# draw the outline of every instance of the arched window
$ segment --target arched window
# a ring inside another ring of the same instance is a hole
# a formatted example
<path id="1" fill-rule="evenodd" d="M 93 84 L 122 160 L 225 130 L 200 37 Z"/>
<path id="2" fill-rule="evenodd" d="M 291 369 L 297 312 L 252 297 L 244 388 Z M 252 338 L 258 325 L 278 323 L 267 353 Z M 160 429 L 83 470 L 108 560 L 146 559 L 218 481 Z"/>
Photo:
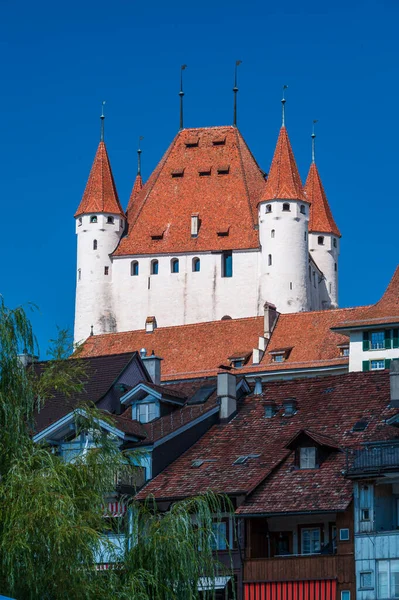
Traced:
<path id="1" fill-rule="evenodd" d="M 174 273 L 179 273 L 179 260 L 175 258 L 171 260 L 171 272 Z"/>
<path id="2" fill-rule="evenodd" d="M 198 257 L 194 257 L 192 261 L 192 271 L 195 272 L 199 272 L 200 270 L 200 260 Z"/>
<path id="3" fill-rule="evenodd" d="M 114 217 L 110 216 L 108 216 L 107 219 L 107 224 L 113 224 L 114 222 Z"/>
<path id="4" fill-rule="evenodd" d="M 93 240 L 93 250 L 97 250 L 97 240 L 95 240 L 97 239 Z"/>
<path id="5" fill-rule="evenodd" d="M 318 245 L 324 245 L 324 236 L 318 236 Z"/>
<path id="6" fill-rule="evenodd" d="M 301 205 L 300 208 L 300 213 L 305 214 L 306 214 L 306 212 L 305 205 Z"/>
<path id="7" fill-rule="evenodd" d="M 90 223 L 97 223 L 97 216 L 91 216 L 90 219 Z"/>
<path id="8" fill-rule="evenodd" d="M 132 261 L 131 264 L 131 276 L 138 276 L 139 272 L 139 265 L 138 261 Z"/>
<path id="9" fill-rule="evenodd" d="M 272 264 L 272 256 L 270 253 L 268 256 L 268 266 L 271 266 Z"/>
<path id="10" fill-rule="evenodd" d="M 157 275 L 158 273 L 158 267 L 159 265 L 158 260 L 152 260 L 151 263 L 151 274 L 153 275 Z"/>
<path id="11" fill-rule="evenodd" d="M 266 213 L 271 213 L 272 211 L 272 206 L 269 204 L 267 204 L 266 207 Z"/>
<path id="12" fill-rule="evenodd" d="M 274 238 L 275 236 L 275 230 L 273 230 L 275 229 L 271 230 L 271 238 Z"/>
<path id="13" fill-rule="evenodd" d="M 290 211 L 290 204 L 288 203 L 284 203 L 282 209 L 282 210 L 286 212 L 286 211 Z"/>

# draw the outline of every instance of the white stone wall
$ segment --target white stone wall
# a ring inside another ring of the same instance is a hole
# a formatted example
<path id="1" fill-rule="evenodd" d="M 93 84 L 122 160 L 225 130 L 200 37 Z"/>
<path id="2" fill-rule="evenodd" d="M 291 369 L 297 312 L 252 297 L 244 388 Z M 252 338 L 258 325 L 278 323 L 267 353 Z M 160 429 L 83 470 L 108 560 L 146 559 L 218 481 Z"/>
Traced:
<path id="1" fill-rule="evenodd" d="M 311 256 L 322 272 L 325 278 L 324 283 L 320 291 L 321 302 L 322 304 L 320 308 L 338 308 L 338 260 L 340 248 L 340 241 L 338 237 L 330 234 L 313 232 L 309 234 L 309 249 Z M 323 237 L 323 244 L 318 244 L 319 237 Z"/>
<path id="2" fill-rule="evenodd" d="M 275 200 L 270 202 L 261 203 L 259 207 L 259 229 L 261 245 L 261 270 L 260 274 L 261 292 L 263 299 L 275 304 L 279 312 L 287 313 L 310 310 L 310 297 L 308 281 L 308 235 L 309 203 L 293 200 Z M 291 210 L 287 211 L 282 210 L 285 204 L 289 204 Z M 267 213 L 269 205 L 272 211 Z"/>
<path id="3" fill-rule="evenodd" d="M 363 351 L 363 331 L 352 331 L 350 334 L 349 371 L 362 371 L 363 365 L 363 361 L 390 359 L 399 358 L 399 349 L 383 349 Z M 381 330 L 383 330 L 382 326 Z"/>
<path id="4" fill-rule="evenodd" d="M 76 219 L 77 249 L 76 295 L 74 340 L 76 344 L 89 336 L 92 324 L 95 333 L 103 333 L 117 330 L 117 316 L 113 300 L 113 267 L 110 255 L 118 244 L 124 229 L 124 221 L 120 216 L 100 213 L 95 213 L 88 215 L 84 215 Z M 114 224 L 107 223 L 107 217 L 114 217 Z M 91 223 L 91 217 L 97 217 L 97 223 Z M 97 239 L 97 250 L 93 248 L 93 241 Z M 108 276 L 103 270 L 108 266 Z"/>

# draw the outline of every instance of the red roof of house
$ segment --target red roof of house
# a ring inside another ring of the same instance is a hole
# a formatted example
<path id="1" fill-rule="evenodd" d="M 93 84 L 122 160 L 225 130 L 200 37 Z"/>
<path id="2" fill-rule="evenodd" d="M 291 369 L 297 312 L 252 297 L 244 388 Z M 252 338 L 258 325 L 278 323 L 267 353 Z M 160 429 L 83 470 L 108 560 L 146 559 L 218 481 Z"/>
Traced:
<path id="1" fill-rule="evenodd" d="M 128 216 L 130 211 L 132 211 L 135 203 L 143 187 L 143 183 L 142 178 L 140 173 L 138 173 L 135 179 L 135 180 L 130 197 L 126 212 Z"/>
<path id="2" fill-rule="evenodd" d="M 280 130 L 275 151 L 266 183 L 262 196 L 262 201 L 278 199 L 297 199 L 307 201 L 304 191 L 286 128 L 283 126 Z"/>
<path id="3" fill-rule="evenodd" d="M 346 318 L 335 326 L 341 328 L 360 327 L 363 325 L 381 325 L 393 323 L 399 323 L 399 266 L 398 266 L 385 292 L 380 300 L 375 304 L 369 307 L 355 318 Z"/>
<path id="4" fill-rule="evenodd" d="M 129 233 L 121 241 L 113 255 L 117 256 L 143 254 L 154 254 L 254 248 L 259 248 L 259 238 L 257 229 L 257 205 L 265 184 L 263 175 L 240 133 L 235 127 L 227 126 L 183 130 L 179 132 L 143 188 L 129 204 Z M 199 214 L 200 225 L 198 237 L 191 237 L 191 214 Z M 153 239 L 154 231 L 163 234 L 161 239 Z M 225 231 L 228 227 L 228 236 L 218 236 L 218 232 Z"/>
<path id="5" fill-rule="evenodd" d="M 345 466 L 343 453 L 331 446 L 356 447 L 366 441 L 390 439 L 399 435 L 397 428 L 386 425 L 385 420 L 398 413 L 398 409 L 389 408 L 389 371 L 366 373 L 359 372 L 327 377 L 265 383 L 262 396 L 250 396 L 239 402 L 237 415 L 228 423 L 215 425 L 200 440 L 140 491 L 139 498 L 152 494 L 159 499 L 174 499 L 202 493 L 211 490 L 235 495 L 244 494 L 248 497 L 238 510 L 242 514 L 294 512 L 305 510 L 345 510 L 351 499 L 351 486 L 341 474 Z M 311 430 L 314 436 L 319 434 L 319 441 L 327 438 L 332 441 L 329 455 L 317 471 L 292 469 L 294 449 L 288 450 L 287 446 L 297 433 L 307 429 Z M 290 417 L 284 416 L 283 401 L 288 398 L 296 398 L 297 412 Z M 264 400 L 274 400 L 278 410 L 274 417 L 266 418 L 264 414 Z M 360 420 L 368 424 L 363 431 L 353 431 L 354 424 Z M 233 464 L 239 456 L 255 455 L 242 464 Z M 203 464 L 197 468 L 192 466 L 194 460 L 204 460 Z"/>
<path id="6" fill-rule="evenodd" d="M 320 177 L 316 164 L 312 162 L 305 185 L 304 190 L 309 202 L 311 202 L 309 224 L 309 232 L 331 233 L 341 238 L 340 232 L 334 220 Z"/>
<path id="7" fill-rule="evenodd" d="M 108 213 L 124 215 L 123 210 L 119 201 L 117 192 L 105 144 L 103 141 L 100 141 L 85 190 L 80 204 L 75 214 L 75 217 L 88 213 Z"/>

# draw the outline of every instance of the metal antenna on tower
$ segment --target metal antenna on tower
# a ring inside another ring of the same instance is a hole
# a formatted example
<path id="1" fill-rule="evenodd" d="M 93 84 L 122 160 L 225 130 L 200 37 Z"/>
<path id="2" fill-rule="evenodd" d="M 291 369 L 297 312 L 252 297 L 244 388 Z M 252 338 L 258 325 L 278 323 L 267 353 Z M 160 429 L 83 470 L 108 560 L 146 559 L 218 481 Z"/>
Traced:
<path id="1" fill-rule="evenodd" d="M 237 95 L 238 91 L 237 80 L 237 70 L 238 66 L 243 62 L 241 60 L 237 60 L 235 64 L 234 86 L 233 88 L 234 98 L 234 107 L 233 124 L 236 128 L 237 124 Z"/>
<path id="2" fill-rule="evenodd" d="M 102 104 L 102 110 L 100 118 L 101 122 L 101 130 L 100 139 L 103 143 L 104 139 L 104 122 L 105 118 L 104 111 L 104 106 L 106 102 L 107 101 L 103 101 Z"/>
<path id="3" fill-rule="evenodd" d="M 138 156 L 138 162 L 137 175 L 140 175 L 141 173 L 141 155 L 142 151 L 140 146 L 140 142 L 145 138 L 143 136 L 139 136 L 138 143 L 138 148 L 137 152 Z"/>
<path id="4" fill-rule="evenodd" d="M 183 88 L 183 71 L 188 67 L 185 64 L 181 66 L 180 81 L 180 90 L 179 94 L 180 98 L 180 130 L 184 129 L 183 128 L 183 99 L 184 95 Z"/>
<path id="5" fill-rule="evenodd" d="M 281 101 L 282 105 L 282 127 L 285 127 L 285 105 L 286 101 L 285 96 L 285 91 L 288 87 L 288 85 L 283 85 L 283 96 Z"/>
<path id="6" fill-rule="evenodd" d="M 315 131 L 315 124 L 319 121 L 317 120 L 313 120 L 312 131 L 312 136 L 311 134 L 312 142 L 312 163 L 315 163 L 315 140 L 316 136 Z"/>

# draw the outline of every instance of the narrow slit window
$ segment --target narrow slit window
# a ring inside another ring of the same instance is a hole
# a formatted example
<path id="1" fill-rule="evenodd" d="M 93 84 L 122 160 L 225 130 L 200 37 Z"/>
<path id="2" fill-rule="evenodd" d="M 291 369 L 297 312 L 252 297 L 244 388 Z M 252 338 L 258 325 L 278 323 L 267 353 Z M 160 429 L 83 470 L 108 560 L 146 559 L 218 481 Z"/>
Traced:
<path id="1" fill-rule="evenodd" d="M 78 226 L 81 226 L 82 224 L 82 217 L 79 217 L 78 222 Z"/>
<path id="2" fill-rule="evenodd" d="M 132 261 L 131 264 L 131 276 L 138 276 L 139 272 L 139 265 L 138 261 Z"/>
<path id="3" fill-rule="evenodd" d="M 192 263 L 192 271 L 195 272 L 199 272 L 200 270 L 200 260 L 198 257 L 194 257 Z"/>
<path id="4" fill-rule="evenodd" d="M 318 236 L 318 245 L 324 245 L 324 236 Z"/>
<path id="5" fill-rule="evenodd" d="M 306 214 L 306 210 L 305 205 L 301 205 L 300 208 L 300 213 L 302 214 Z"/>
<path id="6" fill-rule="evenodd" d="M 172 179 L 173 178 L 182 178 L 184 175 L 184 169 L 176 169 L 171 172 Z"/>
<path id="7" fill-rule="evenodd" d="M 273 230 L 275 229 L 271 230 L 271 238 L 274 238 L 275 236 L 275 230 Z"/>
<path id="8" fill-rule="evenodd" d="M 104 275 L 109 275 L 109 268 L 110 267 L 106 266 L 104 268 Z"/>
<path id="9" fill-rule="evenodd" d="M 265 212 L 267 213 L 271 213 L 272 211 L 272 207 L 269 203 L 268 205 L 267 203 Z"/>
<path id="10" fill-rule="evenodd" d="M 153 260 L 151 263 L 151 273 L 152 275 L 156 275 L 158 274 L 159 266 L 158 260 Z"/>
<path id="11" fill-rule="evenodd" d="M 98 246 L 96 238 L 94 241 L 93 239 L 93 250 L 97 250 L 97 246 Z"/>
<path id="12" fill-rule="evenodd" d="M 78 272 L 78 281 L 82 280 L 81 279 L 81 270 L 79 267 Z"/>
<path id="13" fill-rule="evenodd" d="M 179 273 L 179 260 L 175 258 L 171 260 L 171 272 L 174 273 Z"/>
<path id="14" fill-rule="evenodd" d="M 268 266 L 271 266 L 272 264 L 272 256 L 270 253 L 268 256 Z"/>
<path id="15" fill-rule="evenodd" d="M 223 252 L 222 255 L 222 277 L 232 277 L 233 271 L 232 251 L 228 252 Z"/>

